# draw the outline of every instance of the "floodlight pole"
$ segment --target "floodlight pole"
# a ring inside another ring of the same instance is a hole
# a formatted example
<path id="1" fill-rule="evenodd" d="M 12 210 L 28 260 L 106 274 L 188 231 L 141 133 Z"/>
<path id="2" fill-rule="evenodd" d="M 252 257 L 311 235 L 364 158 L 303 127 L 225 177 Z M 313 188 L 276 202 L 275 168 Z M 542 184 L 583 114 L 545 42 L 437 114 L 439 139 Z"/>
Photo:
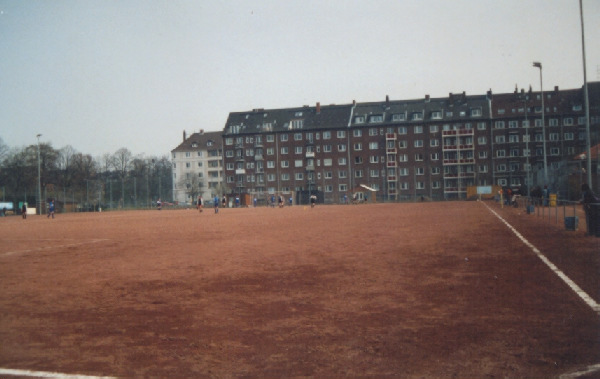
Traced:
<path id="1" fill-rule="evenodd" d="M 38 202 L 37 200 L 38 206 L 38 214 L 41 215 L 41 198 L 42 200 L 41 193 L 41 168 L 40 147 L 40 142 L 39 138 L 43 135 L 41 134 L 37 134 L 37 150 L 38 170 Z"/>
<path id="2" fill-rule="evenodd" d="M 587 167 L 587 183 L 592 189 L 591 158 L 591 146 L 590 123 L 589 102 L 587 81 L 586 66 L 585 40 L 584 35 L 584 26 L 583 11 L 582 0 L 579 0 L 580 14 L 581 24 L 582 46 L 583 73 L 584 75 L 584 95 L 585 101 L 586 123 L 586 145 Z"/>
<path id="3" fill-rule="evenodd" d="M 533 67 L 539 68 L 540 72 L 540 84 L 542 113 L 542 121 L 543 143 L 543 153 L 544 173 L 544 177 L 545 185 L 548 185 L 548 172 L 547 161 L 546 142 L 545 119 L 545 115 L 544 96 L 543 89 L 542 68 L 542 64 L 539 62 L 533 62 Z"/>

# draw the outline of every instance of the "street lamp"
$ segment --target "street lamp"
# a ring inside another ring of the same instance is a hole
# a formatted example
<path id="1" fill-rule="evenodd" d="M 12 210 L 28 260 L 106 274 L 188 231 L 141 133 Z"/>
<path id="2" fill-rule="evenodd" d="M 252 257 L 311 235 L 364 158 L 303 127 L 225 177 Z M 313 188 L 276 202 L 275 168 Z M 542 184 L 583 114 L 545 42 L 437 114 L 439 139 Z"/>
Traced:
<path id="1" fill-rule="evenodd" d="M 40 142 L 39 138 L 43 135 L 41 134 L 37 134 L 37 148 L 38 168 L 38 214 L 41 215 L 41 168 L 40 149 Z"/>
<path id="2" fill-rule="evenodd" d="M 548 183 L 548 173 L 547 160 L 546 143 L 545 120 L 545 116 L 544 95 L 543 91 L 542 68 L 542 64 L 539 62 L 533 62 L 533 67 L 539 68 L 540 72 L 540 86 L 542 105 L 542 121 L 543 143 L 543 151 L 544 173 L 544 177 L 545 185 L 549 184 Z"/>

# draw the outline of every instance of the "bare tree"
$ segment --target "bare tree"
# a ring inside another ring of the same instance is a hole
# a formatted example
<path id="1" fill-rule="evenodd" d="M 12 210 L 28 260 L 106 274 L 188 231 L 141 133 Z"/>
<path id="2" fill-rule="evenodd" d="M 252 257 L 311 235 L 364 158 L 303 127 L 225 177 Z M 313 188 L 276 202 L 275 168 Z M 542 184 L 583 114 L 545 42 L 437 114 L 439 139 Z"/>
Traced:
<path id="1" fill-rule="evenodd" d="M 115 170 L 121 181 L 121 191 L 122 189 L 121 200 L 123 206 L 124 204 L 125 197 L 125 193 L 124 186 L 125 180 L 131 168 L 132 164 L 132 153 L 126 148 L 121 148 L 115 152 L 112 156 L 111 163 Z"/>

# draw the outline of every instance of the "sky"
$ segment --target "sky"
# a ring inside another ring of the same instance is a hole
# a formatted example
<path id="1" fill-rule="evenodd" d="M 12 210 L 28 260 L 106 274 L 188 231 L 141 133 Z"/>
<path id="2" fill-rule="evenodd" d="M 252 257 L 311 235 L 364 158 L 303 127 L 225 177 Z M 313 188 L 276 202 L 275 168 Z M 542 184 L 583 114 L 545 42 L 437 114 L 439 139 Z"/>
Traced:
<path id="1" fill-rule="evenodd" d="M 57 149 L 69 145 L 79 152 L 97 157 L 125 147 L 135 154 L 150 156 L 167 155 L 183 141 L 183 132 L 222 131 L 229 113 L 261 108 L 272 109 L 310 105 L 376 101 L 417 99 L 425 96 L 444 97 L 451 93 L 483 94 L 490 89 L 495 93 L 506 93 L 518 88 L 540 89 L 539 69 L 532 67 L 532 61 L 542 61 L 544 89 L 573 89 L 584 85 L 579 0 L 221 0 L 0 0 L 0 137 L 8 147 L 22 147 L 37 143 L 37 137 Z M 600 80 L 600 0 L 583 0 L 588 82 Z"/>

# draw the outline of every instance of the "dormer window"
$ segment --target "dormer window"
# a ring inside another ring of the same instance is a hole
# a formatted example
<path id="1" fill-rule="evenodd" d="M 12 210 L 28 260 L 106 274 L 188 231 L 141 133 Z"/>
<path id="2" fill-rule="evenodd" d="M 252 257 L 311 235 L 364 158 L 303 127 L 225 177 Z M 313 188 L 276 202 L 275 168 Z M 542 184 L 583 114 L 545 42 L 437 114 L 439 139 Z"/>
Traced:
<path id="1" fill-rule="evenodd" d="M 295 112 L 295 117 L 302 117 L 303 114 L 302 111 L 297 111 L 299 112 Z"/>
<path id="2" fill-rule="evenodd" d="M 191 146 L 193 147 L 191 148 L 197 148 L 198 147 L 198 143 L 196 142 L 192 142 Z"/>
<path id="3" fill-rule="evenodd" d="M 397 114 L 393 114 L 392 117 L 392 121 L 405 121 L 405 114 L 403 113 L 399 113 Z"/>
<path id="4" fill-rule="evenodd" d="M 381 115 L 373 115 L 369 117 L 369 123 L 376 123 L 383 122 L 383 116 Z"/>
<path id="5" fill-rule="evenodd" d="M 421 112 L 413 112 L 411 116 L 411 120 L 415 121 L 418 120 L 423 120 L 423 113 Z"/>
<path id="6" fill-rule="evenodd" d="M 471 117 L 478 117 L 482 116 L 482 109 L 480 108 L 474 108 L 472 109 L 471 110 Z"/>
<path id="7" fill-rule="evenodd" d="M 356 116 L 355 119 L 355 123 L 357 124 L 361 124 L 365 122 L 365 117 L 363 116 Z"/>
<path id="8" fill-rule="evenodd" d="M 208 140 L 207 142 L 207 146 L 213 146 L 214 142 L 212 140 Z"/>
<path id="9" fill-rule="evenodd" d="M 440 111 L 433 111 L 431 114 L 431 118 L 434 119 L 442 119 L 442 112 Z"/>
<path id="10" fill-rule="evenodd" d="M 581 111 L 582 109 L 582 105 L 573 105 L 573 111 Z"/>

